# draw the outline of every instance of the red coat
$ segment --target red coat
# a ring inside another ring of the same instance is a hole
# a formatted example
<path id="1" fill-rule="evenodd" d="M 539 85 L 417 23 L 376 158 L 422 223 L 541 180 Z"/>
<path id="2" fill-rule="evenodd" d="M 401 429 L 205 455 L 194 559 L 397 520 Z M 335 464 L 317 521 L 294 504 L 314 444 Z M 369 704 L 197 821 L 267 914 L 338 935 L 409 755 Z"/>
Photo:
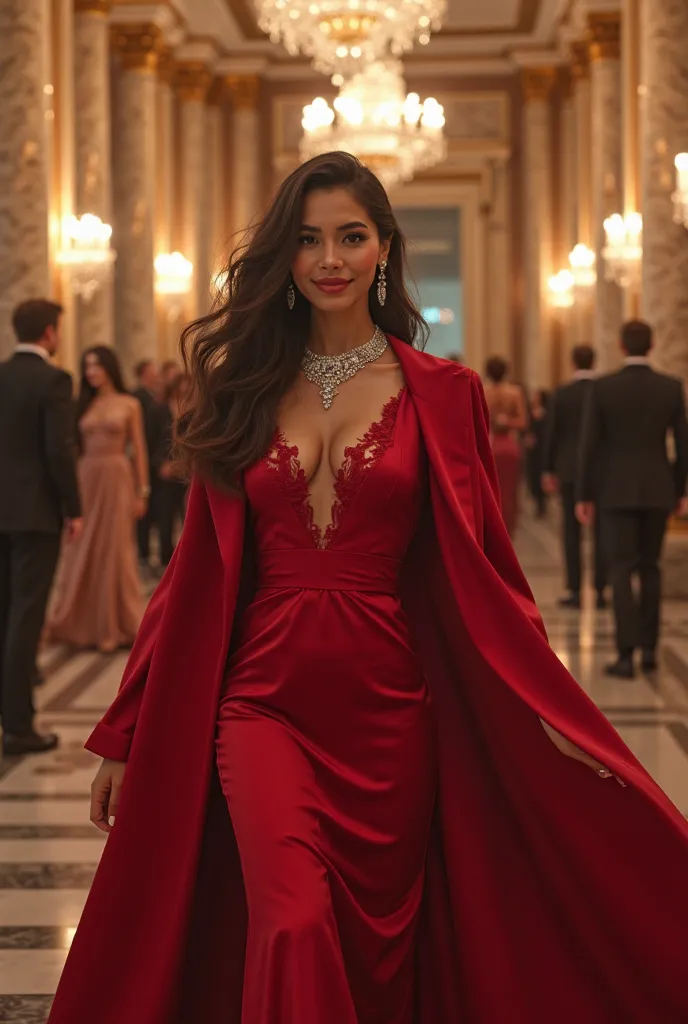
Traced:
<path id="1" fill-rule="evenodd" d="M 688 1018 L 685 930 L 688 913 L 688 826 L 549 648 L 540 618 L 500 517 L 481 386 L 474 373 L 393 342 L 418 414 L 430 462 L 431 506 L 405 566 L 404 599 L 437 710 L 440 776 L 436 813 L 428 854 L 426 892 L 418 946 L 418 1024 L 656 1024 L 685 1024 Z M 236 845 L 214 771 L 214 733 L 218 701 L 236 610 L 251 592 L 248 562 L 243 556 L 245 504 L 197 481 L 193 484 L 183 537 L 168 572 L 151 602 L 116 700 L 86 745 L 101 756 L 128 761 L 120 807 L 59 987 L 49 1024 L 239 1024 L 246 911 Z M 557 751 L 538 721 L 539 716 L 627 782 L 625 789 Z"/>

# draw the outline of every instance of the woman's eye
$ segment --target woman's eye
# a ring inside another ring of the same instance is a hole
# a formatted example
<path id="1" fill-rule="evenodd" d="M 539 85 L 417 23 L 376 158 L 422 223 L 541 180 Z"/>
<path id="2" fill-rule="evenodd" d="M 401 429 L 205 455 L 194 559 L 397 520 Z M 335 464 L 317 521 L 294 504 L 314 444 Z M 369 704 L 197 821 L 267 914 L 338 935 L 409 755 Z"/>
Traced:
<path id="1" fill-rule="evenodd" d="M 367 236 L 360 233 L 352 233 L 344 237 L 345 242 L 359 243 L 367 240 Z"/>
<path id="2" fill-rule="evenodd" d="M 308 236 L 304 235 L 299 238 L 299 245 L 303 246 L 313 244 L 316 240 L 314 236 Z"/>

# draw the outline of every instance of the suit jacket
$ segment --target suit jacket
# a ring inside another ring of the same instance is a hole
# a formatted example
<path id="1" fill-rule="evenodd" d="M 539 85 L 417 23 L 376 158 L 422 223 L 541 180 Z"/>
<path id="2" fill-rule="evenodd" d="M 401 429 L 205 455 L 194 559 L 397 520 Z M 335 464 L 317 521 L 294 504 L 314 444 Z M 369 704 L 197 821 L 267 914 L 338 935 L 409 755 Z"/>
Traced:
<path id="1" fill-rule="evenodd" d="M 152 472 L 157 472 L 162 460 L 160 456 L 162 448 L 161 446 L 165 427 L 164 418 L 166 406 L 156 400 L 146 388 L 140 387 L 134 392 L 134 396 L 140 401 L 143 411 L 144 427 L 149 464 Z"/>
<path id="2" fill-rule="evenodd" d="M 413 653 L 425 670 L 434 708 L 438 773 L 437 802 L 428 847 L 415 993 L 419 1020 L 565 1024 L 688 1019 L 683 932 L 688 909 L 688 826 L 552 651 L 502 519 L 481 384 L 474 373 L 392 339 L 413 401 L 429 459 L 429 502 L 402 569 L 401 588 L 413 638 Z M 213 1024 L 240 1021 L 247 921 L 240 862 L 227 807 L 216 778 L 214 748 L 217 708 L 243 585 L 251 592 L 250 521 L 243 495 L 228 495 L 196 479 L 180 544 L 142 623 L 118 696 L 87 744 L 97 754 L 128 762 L 121 802 L 49 1018 L 50 1024 L 73 1024 L 97 1018 L 98 1024 Z M 537 721 L 539 715 L 629 783 L 625 790 L 556 750 Z M 304 545 L 304 558 L 337 557 Z M 650 858 L 663 870 L 646 871 Z"/>
<path id="3" fill-rule="evenodd" d="M 70 375 L 33 353 L 16 353 L 10 360 L 0 365 L 0 532 L 60 532 L 64 517 L 77 518 L 81 513 L 76 471 L 76 445 L 75 416 Z"/>
<path id="4" fill-rule="evenodd" d="M 630 365 L 617 372 L 598 379 L 591 388 L 585 414 L 578 486 L 578 500 L 594 500 L 595 481 L 599 473 L 600 489 L 597 499 L 602 509 L 663 509 L 669 513 L 684 493 L 688 474 L 688 427 L 682 383 L 675 378 L 655 372 L 648 365 Z M 668 434 L 674 434 L 675 460 L 670 462 L 667 451 Z"/>
<path id="5" fill-rule="evenodd" d="M 552 398 L 546 422 L 543 461 L 543 472 L 556 475 L 562 484 L 573 484 L 576 479 L 579 457 L 579 451 L 586 401 L 593 382 L 593 378 L 584 378 L 567 383 L 556 390 Z"/>

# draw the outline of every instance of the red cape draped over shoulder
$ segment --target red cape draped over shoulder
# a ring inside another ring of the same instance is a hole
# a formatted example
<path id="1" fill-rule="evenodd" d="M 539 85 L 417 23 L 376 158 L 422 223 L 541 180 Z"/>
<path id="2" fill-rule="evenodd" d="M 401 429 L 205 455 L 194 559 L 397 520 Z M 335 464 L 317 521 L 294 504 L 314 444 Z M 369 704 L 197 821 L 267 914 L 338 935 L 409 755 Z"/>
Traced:
<path id="1" fill-rule="evenodd" d="M 688 972 L 685 959 L 685 929 L 688 918 L 688 825 L 549 648 L 543 626 L 501 518 L 481 384 L 474 373 L 391 339 L 416 408 L 429 459 L 431 501 L 404 567 L 404 600 L 436 708 L 440 773 L 418 945 L 417 1024 L 684 1024 L 688 1019 Z M 219 694 L 237 609 L 251 592 L 244 501 L 194 481 L 183 535 L 170 567 L 151 601 L 117 697 L 86 745 L 99 756 L 128 761 L 116 826 L 109 838 L 53 1005 L 49 1024 L 240 1024 L 246 909 L 236 843 L 214 769 L 214 737 Z M 539 716 L 627 783 L 627 789 L 560 753 L 546 735 Z"/>

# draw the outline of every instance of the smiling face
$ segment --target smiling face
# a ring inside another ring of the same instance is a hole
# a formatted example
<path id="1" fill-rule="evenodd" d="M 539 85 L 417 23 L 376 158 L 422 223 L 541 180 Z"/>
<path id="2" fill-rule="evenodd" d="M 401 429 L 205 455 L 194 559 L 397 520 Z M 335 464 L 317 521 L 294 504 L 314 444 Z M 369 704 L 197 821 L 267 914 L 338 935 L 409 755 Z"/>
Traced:
<path id="1" fill-rule="evenodd" d="M 365 209 L 361 207 L 347 189 L 337 188 L 330 190 L 317 190 L 310 193 L 304 203 L 298 251 L 292 266 L 292 275 L 296 287 L 315 308 L 323 312 L 345 312 L 361 302 L 367 304 L 369 290 L 375 279 L 378 264 L 388 256 L 389 242 L 381 242 L 376 226 Z"/>
<path id="2" fill-rule="evenodd" d="M 109 381 L 108 374 L 101 364 L 96 354 L 90 353 L 85 356 L 84 370 L 84 374 L 88 383 L 93 389 L 98 390 Z"/>

